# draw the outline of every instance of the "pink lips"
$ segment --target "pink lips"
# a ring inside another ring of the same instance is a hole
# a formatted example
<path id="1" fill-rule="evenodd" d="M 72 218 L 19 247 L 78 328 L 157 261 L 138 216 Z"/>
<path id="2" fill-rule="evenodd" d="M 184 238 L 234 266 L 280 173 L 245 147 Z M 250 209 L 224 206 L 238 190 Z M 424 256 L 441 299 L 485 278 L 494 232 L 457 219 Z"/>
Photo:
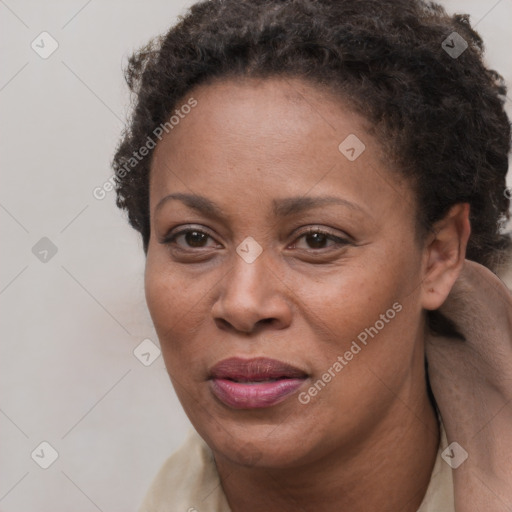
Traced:
<path id="1" fill-rule="evenodd" d="M 244 409 L 271 407 L 281 402 L 300 387 L 308 376 L 304 371 L 280 361 L 267 358 L 244 359 L 240 358 L 230 358 L 217 363 L 210 371 L 210 388 L 213 394 L 222 402 L 230 407 Z"/>

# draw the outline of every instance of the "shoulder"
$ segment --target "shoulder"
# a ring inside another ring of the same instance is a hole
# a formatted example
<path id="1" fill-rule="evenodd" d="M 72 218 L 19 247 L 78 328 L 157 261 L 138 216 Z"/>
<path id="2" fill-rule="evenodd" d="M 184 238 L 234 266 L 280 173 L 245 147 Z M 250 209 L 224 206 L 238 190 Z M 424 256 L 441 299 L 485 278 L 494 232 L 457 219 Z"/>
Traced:
<path id="1" fill-rule="evenodd" d="M 230 512 L 227 502 L 220 483 L 212 452 L 195 430 L 191 428 L 183 444 L 165 462 L 157 474 L 150 487 L 138 512 L 166 512 L 170 510 L 182 510 L 186 512 Z"/>

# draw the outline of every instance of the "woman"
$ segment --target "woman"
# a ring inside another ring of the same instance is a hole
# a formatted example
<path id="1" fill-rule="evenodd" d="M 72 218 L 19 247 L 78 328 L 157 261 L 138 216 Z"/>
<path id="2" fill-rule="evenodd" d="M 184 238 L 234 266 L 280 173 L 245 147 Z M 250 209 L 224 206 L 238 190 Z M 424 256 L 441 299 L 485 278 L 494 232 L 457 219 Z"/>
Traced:
<path id="1" fill-rule="evenodd" d="M 510 125 L 503 108 L 505 89 L 499 76 L 482 64 L 482 41 L 464 16 L 449 17 L 440 6 L 407 0 L 278 1 L 214 0 L 197 4 L 174 28 L 131 58 L 126 80 L 136 95 L 135 111 L 114 159 L 119 207 L 126 209 L 132 226 L 141 233 L 146 256 L 145 293 L 171 381 L 195 431 L 159 472 L 141 510 L 255 511 L 260 510 L 441 511 L 508 510 L 512 504 L 511 485 L 511 298 L 506 286 L 495 276 L 506 265 L 511 239 L 500 229 L 509 217 L 505 183 L 510 145 Z"/>

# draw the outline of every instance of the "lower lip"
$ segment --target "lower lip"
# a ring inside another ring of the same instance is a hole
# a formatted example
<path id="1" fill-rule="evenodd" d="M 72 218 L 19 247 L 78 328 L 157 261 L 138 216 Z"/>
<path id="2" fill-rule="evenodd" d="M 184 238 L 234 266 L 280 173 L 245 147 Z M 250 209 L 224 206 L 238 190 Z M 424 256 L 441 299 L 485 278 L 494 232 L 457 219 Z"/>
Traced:
<path id="1" fill-rule="evenodd" d="M 211 379 L 210 386 L 213 393 L 221 402 L 233 408 L 246 409 L 261 408 L 273 406 L 281 402 L 298 389 L 303 383 L 305 379 L 292 378 L 290 379 L 283 379 L 258 383 L 246 383 L 236 382 L 225 379 Z"/>

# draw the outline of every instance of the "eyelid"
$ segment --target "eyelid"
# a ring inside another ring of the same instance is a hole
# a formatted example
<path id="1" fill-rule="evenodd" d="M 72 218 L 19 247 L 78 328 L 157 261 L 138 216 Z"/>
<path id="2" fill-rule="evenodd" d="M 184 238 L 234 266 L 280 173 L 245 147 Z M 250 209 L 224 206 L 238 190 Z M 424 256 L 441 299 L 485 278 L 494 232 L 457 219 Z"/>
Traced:
<path id="1" fill-rule="evenodd" d="M 334 238 L 348 239 L 351 237 L 347 234 L 337 234 L 328 228 L 325 228 L 317 226 L 308 226 L 305 230 L 298 233 L 297 236 L 302 236 L 306 234 L 317 233 L 318 233 L 330 236 Z"/>
<path id="2" fill-rule="evenodd" d="M 298 239 L 310 234 L 318 234 L 325 235 L 329 239 L 335 242 L 339 245 L 346 245 L 354 242 L 348 234 L 340 235 L 335 234 L 330 230 L 318 227 L 309 227 L 304 231 L 297 233 L 292 244 L 296 243 Z M 320 251 L 317 249 L 309 249 L 315 251 Z"/>
<path id="3" fill-rule="evenodd" d="M 170 230 L 159 242 L 164 245 L 173 245 L 179 250 L 190 252 L 198 252 L 201 250 L 207 250 L 212 248 L 211 246 L 195 247 L 181 246 L 175 242 L 178 237 L 194 231 L 204 234 L 216 243 L 219 244 L 216 239 L 209 231 L 209 230 L 201 225 L 195 225 L 191 224 L 178 226 Z M 335 234 L 329 229 L 309 225 L 306 229 L 300 231 L 300 227 L 296 230 L 295 237 L 291 243 L 287 248 L 291 245 L 294 249 L 299 240 L 308 235 L 313 234 L 319 234 L 324 235 L 329 241 L 334 242 L 330 247 L 331 250 L 346 246 L 354 243 L 350 235 L 346 234 L 340 236 Z M 309 248 L 299 249 L 307 252 L 320 253 L 330 249 L 328 247 L 322 248 Z"/>
<path id="4" fill-rule="evenodd" d="M 174 241 L 178 236 L 186 234 L 191 231 L 195 231 L 206 234 L 207 236 L 216 241 L 214 236 L 205 228 L 203 226 L 190 224 L 192 225 L 186 225 L 178 226 L 174 228 L 164 235 L 159 241 L 159 243 L 166 245 Z"/>

